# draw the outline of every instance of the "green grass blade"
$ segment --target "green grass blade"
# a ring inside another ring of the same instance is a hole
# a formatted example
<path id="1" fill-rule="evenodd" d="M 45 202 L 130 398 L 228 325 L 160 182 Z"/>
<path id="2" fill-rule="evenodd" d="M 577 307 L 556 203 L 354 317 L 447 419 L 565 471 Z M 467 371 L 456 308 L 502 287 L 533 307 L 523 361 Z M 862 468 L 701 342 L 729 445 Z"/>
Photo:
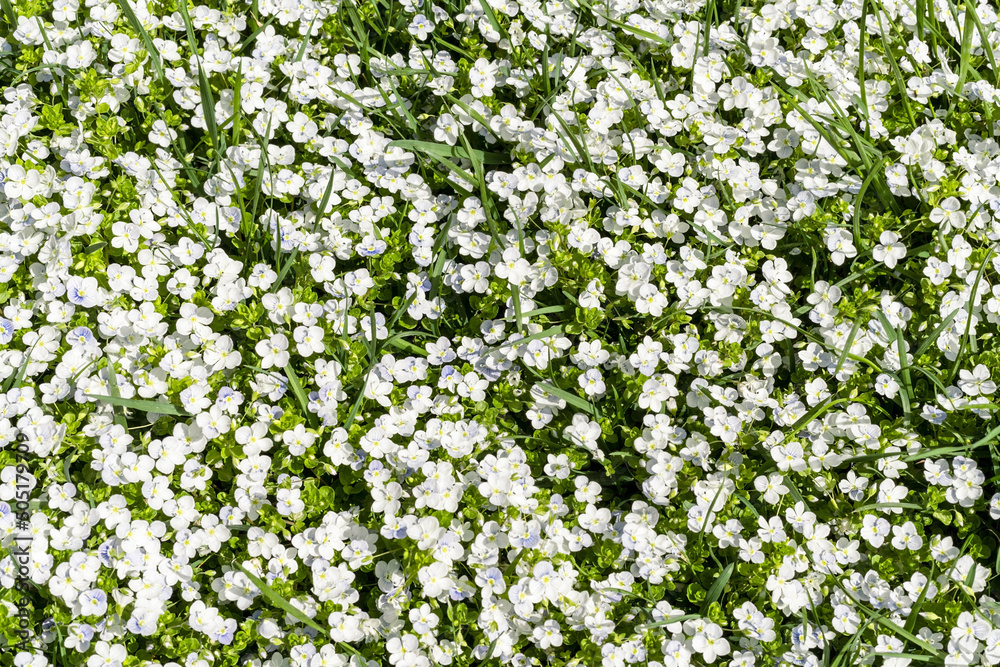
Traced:
<path id="1" fill-rule="evenodd" d="M 162 81 L 164 78 L 164 72 L 159 53 L 151 37 L 144 27 L 132 8 L 128 0 L 115 0 L 126 20 L 135 32 L 137 33 L 144 44 L 149 57 L 157 74 L 157 78 Z M 4 2 L 9 2 L 9 0 L 1 0 Z"/>
<path id="2" fill-rule="evenodd" d="M 867 98 L 865 67 L 865 51 L 867 31 L 868 8 L 869 4 L 868 0 L 862 0 L 862 4 L 860 22 L 858 56 L 859 61 L 858 70 L 858 79 L 860 92 L 861 106 L 860 110 L 865 120 L 865 137 L 870 139 L 870 122 Z"/>
<path id="3" fill-rule="evenodd" d="M 702 604 L 701 611 L 701 615 L 707 615 L 709 608 L 711 604 L 718 601 L 721 597 L 725 587 L 730 579 L 735 569 L 735 563 L 731 562 L 723 569 L 707 592 L 706 597 Z"/>
<path id="4" fill-rule="evenodd" d="M 308 397 L 299 378 L 290 363 L 283 368 L 288 380 L 289 385 L 310 425 L 316 428 L 318 424 L 317 415 L 308 409 L 309 403 Z"/>
<path id="5" fill-rule="evenodd" d="M 116 365 L 109 357 L 107 361 L 108 375 L 108 384 L 112 401 L 104 401 L 112 405 L 114 419 L 114 423 L 126 428 L 127 422 L 123 414 L 118 410 L 114 409 L 116 406 L 121 407 L 120 401 L 122 401 L 117 383 L 117 372 Z"/>
<path id="6" fill-rule="evenodd" d="M 986 267 L 1000 243 L 995 243 L 990 248 L 987 254 L 979 268 L 974 282 L 971 288 L 969 299 L 966 305 L 966 327 L 961 338 L 960 347 L 948 379 L 949 383 L 957 376 L 961 364 L 964 358 L 964 352 L 970 336 L 972 323 L 975 297 Z"/>
<path id="7" fill-rule="evenodd" d="M 587 413 L 597 418 L 599 417 L 596 409 L 592 404 L 573 393 L 558 387 L 548 382 L 542 382 L 535 384 L 545 391 L 563 400 L 568 404 L 579 410 Z"/>
<path id="8" fill-rule="evenodd" d="M 139 399 L 126 399 L 119 396 L 109 396 L 93 394 L 86 394 L 88 397 L 96 399 L 113 406 L 128 408 L 158 414 L 186 417 L 192 416 L 190 414 L 170 403 L 151 400 Z M 116 385 L 113 391 L 117 391 Z"/>
<path id="9" fill-rule="evenodd" d="M 906 112 L 910 122 L 910 126 L 915 129 L 917 125 L 910 102 L 904 78 L 897 62 L 896 58 L 892 57 L 891 49 L 882 21 L 882 17 L 880 8 L 876 7 L 876 16 L 878 23 L 880 34 L 884 52 L 889 56 L 888 58 L 896 84 L 899 97 L 902 101 Z"/>
<path id="10" fill-rule="evenodd" d="M 242 111 L 242 97 L 241 99 L 243 77 L 242 66 L 242 61 L 241 59 L 236 73 L 236 77 L 233 90 L 233 104 L 234 110 L 232 118 L 233 127 L 232 130 L 232 144 L 237 146 L 240 142 L 243 116 Z"/>
<path id="11" fill-rule="evenodd" d="M 200 96 L 206 130 L 216 154 L 215 161 L 219 160 L 219 154 L 223 149 L 220 140 L 215 114 L 215 105 L 214 96 L 207 76 L 201 64 L 201 58 L 197 56 L 197 60 Z M 197 54 L 198 45 L 193 26 L 187 7 L 186 0 L 181 0 L 178 4 L 186 28 L 189 46 L 193 53 Z"/>
<path id="12" fill-rule="evenodd" d="M 843 351 L 838 360 L 834 373 L 834 375 L 838 374 L 841 370 L 850 352 L 850 351 L 861 325 L 861 318 L 854 319 L 855 320 L 850 333 L 844 345 Z"/>
<path id="13" fill-rule="evenodd" d="M 415 150 L 430 155 L 452 158 L 473 160 L 467 148 L 426 141 L 410 140 L 398 140 L 390 143 L 389 147 L 397 147 L 407 150 Z M 497 153 L 489 153 L 474 149 L 470 152 L 483 164 L 509 165 L 512 161 L 509 155 Z"/>
<path id="14" fill-rule="evenodd" d="M 238 46 L 234 52 L 234 55 L 238 55 L 242 53 L 250 43 L 254 41 L 258 35 L 266 29 L 277 17 L 273 14 L 263 23 L 258 25 L 250 35 Z"/>
<path id="15" fill-rule="evenodd" d="M 973 31 L 975 27 L 975 23 L 973 17 L 976 12 L 967 6 L 965 12 L 964 23 L 962 36 L 959 73 L 959 77 L 955 87 L 955 95 L 960 96 L 968 76 L 970 63 Z"/>
<path id="16" fill-rule="evenodd" d="M 329 637 L 331 634 L 329 628 L 324 628 L 315 621 L 285 599 L 261 579 L 240 564 L 234 562 L 233 566 L 245 575 L 255 587 L 259 589 L 264 597 L 272 604 L 304 624 L 316 630 L 321 634 Z M 363 656 L 356 648 L 343 642 L 336 642 L 337 646 L 348 652 L 358 656 Z"/>
<path id="17" fill-rule="evenodd" d="M 8 23 L 12 31 L 17 29 L 18 19 L 15 11 L 9 0 L 0 0 L 0 7 L 2 9 L 5 19 Z"/>
<path id="18" fill-rule="evenodd" d="M 335 174 L 331 171 L 323 196 L 316 211 L 316 219 L 317 223 L 325 214 L 332 194 L 333 185 L 335 180 Z M 282 267 L 275 284 L 281 286 L 286 275 L 291 268 L 298 253 L 298 248 L 294 248 L 290 254 L 289 261 Z"/>
<path id="19" fill-rule="evenodd" d="M 859 254 L 867 250 L 867 246 L 865 242 L 864 237 L 861 233 L 861 215 L 863 208 L 862 204 L 864 199 L 864 195 L 871 184 L 873 179 L 879 174 L 883 164 L 886 162 L 887 158 L 883 157 L 873 167 L 863 181 L 858 193 L 854 201 L 853 227 L 855 244 L 858 248 Z"/>
<path id="20" fill-rule="evenodd" d="M 2 387 L 2 393 L 5 393 L 12 388 L 19 388 L 26 372 L 27 367 L 30 362 L 31 353 L 37 343 L 37 339 L 36 341 L 27 352 L 23 362 L 16 373 L 7 378 Z"/>
<path id="21" fill-rule="evenodd" d="M 495 12 L 490 4 L 485 0 L 479 0 L 479 3 L 494 30 L 504 38 L 508 38 L 507 32 L 501 25 Z"/>

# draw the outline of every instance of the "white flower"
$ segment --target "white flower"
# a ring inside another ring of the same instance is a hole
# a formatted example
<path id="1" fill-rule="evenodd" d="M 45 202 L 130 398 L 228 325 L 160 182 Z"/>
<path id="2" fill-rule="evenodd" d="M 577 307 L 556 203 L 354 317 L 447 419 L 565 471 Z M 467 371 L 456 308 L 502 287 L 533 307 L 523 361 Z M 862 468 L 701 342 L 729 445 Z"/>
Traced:
<path id="1" fill-rule="evenodd" d="M 958 385 L 966 395 L 970 396 L 987 395 L 992 394 L 996 391 L 997 385 L 990 378 L 990 373 L 988 368 L 982 364 L 977 364 L 971 372 L 965 369 L 960 370 Z"/>
<path id="2" fill-rule="evenodd" d="M 425 40 L 430 32 L 434 31 L 434 25 L 422 14 L 416 14 L 407 28 L 408 32 L 416 37 L 420 40 Z"/>
<path id="3" fill-rule="evenodd" d="M 288 516 L 300 512 L 305 508 L 305 503 L 300 499 L 301 492 L 297 489 L 278 489 L 276 496 L 277 498 L 276 509 L 278 513 L 284 516 Z"/>
<path id="4" fill-rule="evenodd" d="M 895 232 L 889 231 L 885 231 L 879 237 L 880 243 L 873 248 L 872 252 L 874 260 L 884 262 L 889 269 L 895 268 L 896 264 L 906 256 L 906 246 L 899 242 L 899 236 Z"/>
<path id="5" fill-rule="evenodd" d="M 914 522 L 907 521 L 901 526 L 893 526 L 892 531 L 894 536 L 892 540 L 892 546 L 897 549 L 908 549 L 912 551 L 918 551 L 923 544 L 923 539 L 917 532 Z"/>
<path id="6" fill-rule="evenodd" d="M 88 40 L 84 40 L 80 42 L 72 44 L 66 49 L 66 65 L 72 69 L 87 69 L 97 59 L 98 55 L 94 48 L 93 44 Z"/>
<path id="7" fill-rule="evenodd" d="M 290 357 L 288 351 L 288 339 L 282 334 L 274 334 L 269 337 L 258 342 L 255 347 L 255 351 L 261 358 L 261 366 L 266 369 L 276 366 L 282 368 L 287 365 Z"/>

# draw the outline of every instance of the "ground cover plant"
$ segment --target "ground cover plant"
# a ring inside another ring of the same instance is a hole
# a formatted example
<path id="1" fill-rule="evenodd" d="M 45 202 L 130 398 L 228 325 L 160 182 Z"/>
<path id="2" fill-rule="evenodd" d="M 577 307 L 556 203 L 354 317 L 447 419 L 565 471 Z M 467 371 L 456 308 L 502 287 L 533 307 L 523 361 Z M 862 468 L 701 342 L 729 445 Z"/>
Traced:
<path id="1" fill-rule="evenodd" d="M 1000 371 L 1000 90 L 998 6 L 945 0 L 470 0 L 151 0 L 0 0 L 0 664 L 22 667 L 376 667 L 547 665 L 593 667 L 994 665 L 1000 663 L 1000 532 L 998 378 Z"/>

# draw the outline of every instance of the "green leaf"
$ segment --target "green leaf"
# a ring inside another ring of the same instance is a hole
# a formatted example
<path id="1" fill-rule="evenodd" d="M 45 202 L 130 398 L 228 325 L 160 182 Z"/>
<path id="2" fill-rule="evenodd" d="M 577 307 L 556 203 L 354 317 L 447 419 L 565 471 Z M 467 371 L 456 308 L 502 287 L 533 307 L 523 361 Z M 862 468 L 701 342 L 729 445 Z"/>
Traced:
<path id="1" fill-rule="evenodd" d="M 325 635 L 329 635 L 329 630 L 321 626 L 299 609 L 286 600 L 261 579 L 238 563 L 233 563 L 234 567 L 236 568 L 248 577 L 253 585 L 259 589 L 265 598 L 278 608 L 310 627 Z"/>
<path id="2" fill-rule="evenodd" d="M 317 419 L 317 415 L 308 409 L 309 401 L 303 386 L 290 363 L 284 367 L 284 371 L 288 379 L 289 385 L 298 401 L 305 417 L 313 428 L 316 428 L 318 424 Z"/>
<path id="3" fill-rule="evenodd" d="M 115 0 L 132 29 L 139 35 L 144 44 L 148 55 L 159 80 L 164 80 L 164 72 L 158 51 L 151 37 L 144 27 L 132 8 L 129 0 Z M 3 0 L 5 3 L 9 0 Z"/>
<path id="4" fill-rule="evenodd" d="M 117 406 L 159 414 L 186 417 L 190 417 L 191 415 L 171 403 L 140 399 L 129 399 L 118 397 L 93 394 L 85 394 L 87 397 L 96 399 L 113 406 Z"/>
<path id="5" fill-rule="evenodd" d="M 207 76 L 202 66 L 200 57 L 196 56 L 197 62 L 201 103 L 207 133 L 211 140 L 212 146 L 217 153 L 222 150 L 215 114 L 215 105 L 214 96 Z M 189 15 L 185 0 L 181 0 L 178 4 L 186 29 L 190 48 L 196 55 L 198 43 L 196 39 L 191 19 Z"/>
<path id="6" fill-rule="evenodd" d="M 972 39 L 975 25 L 973 16 L 976 14 L 967 6 L 965 11 L 964 24 L 962 36 L 959 73 L 959 77 L 955 87 L 955 95 L 960 97 L 968 75 L 969 69 L 969 62 L 971 57 Z"/>
<path id="7" fill-rule="evenodd" d="M 935 657 L 941 657 L 941 652 L 932 645 L 913 634 L 886 618 L 870 610 L 869 614 L 874 621 L 891 631 L 908 640 L 921 648 L 927 653 Z"/>
<path id="8" fill-rule="evenodd" d="M 580 410 L 590 414 L 596 418 L 599 417 L 597 410 L 593 404 L 570 392 L 545 382 L 540 382 L 537 386 L 565 401 L 570 405 Z"/>
<path id="9" fill-rule="evenodd" d="M 310 627 L 327 636 L 331 635 L 329 628 L 324 628 L 281 596 L 270 586 L 239 563 L 234 561 L 233 566 L 247 576 L 253 585 L 259 589 L 265 598 L 278 608 Z M 337 646 L 348 652 L 363 658 L 362 654 L 354 647 L 343 642 L 336 642 Z"/>
<path id="10" fill-rule="evenodd" d="M 260 33 L 266 29 L 277 17 L 276 15 L 272 15 L 264 22 L 258 25 L 251 34 L 244 39 L 234 52 L 234 55 L 238 55 L 242 53 L 250 43 L 252 43 Z"/>
<path id="11" fill-rule="evenodd" d="M 504 38 L 508 37 L 507 33 L 500 24 L 497 16 L 491 5 L 485 0 L 478 0 L 490 23 L 494 30 Z"/>
<path id="12" fill-rule="evenodd" d="M 397 147 L 407 150 L 415 150 L 430 155 L 435 155 L 439 157 L 444 157 L 471 160 L 470 151 L 463 147 L 416 140 L 398 140 L 390 143 L 389 147 Z M 511 156 L 498 153 L 489 153 L 472 148 L 471 153 L 480 162 L 484 164 L 511 164 Z"/>
<path id="13" fill-rule="evenodd" d="M 24 360 L 16 374 L 12 374 L 4 383 L 2 388 L 2 392 L 5 393 L 12 388 L 19 388 L 26 372 L 27 367 L 30 362 L 31 353 L 37 343 L 36 339 L 36 343 L 31 346 L 25 355 Z"/>
<path id="14" fill-rule="evenodd" d="M 17 26 L 17 15 L 9 0 L 0 0 L 0 6 L 2 8 L 4 15 L 12 30 L 16 30 Z"/>
<path id="15" fill-rule="evenodd" d="M 865 505 L 857 508 L 853 511 L 856 513 L 871 509 L 901 509 L 924 510 L 925 508 L 921 505 L 913 503 L 895 503 L 887 502 L 885 503 L 877 503 Z"/>
<path id="16" fill-rule="evenodd" d="M 108 375 L 108 383 L 111 394 L 110 398 L 118 401 L 122 400 L 119 391 L 117 384 L 117 370 L 115 364 L 109 357 L 107 361 Z M 117 410 L 113 410 L 113 417 L 114 423 L 124 428 L 127 424 L 125 417 Z M 114 401 L 107 401 L 113 406 L 115 405 Z"/>
<path id="17" fill-rule="evenodd" d="M 735 569 L 735 562 L 732 562 L 724 568 L 708 591 L 701 608 L 702 615 L 707 614 L 709 606 L 720 599 L 724 589 Z"/>
<path id="18" fill-rule="evenodd" d="M 677 623 L 682 623 L 689 620 L 695 620 L 703 618 L 703 615 L 699 614 L 683 614 L 685 615 L 672 616 L 662 621 L 641 624 L 636 626 L 636 630 L 643 631 L 664 627 Z"/>
<path id="19" fill-rule="evenodd" d="M 851 348 L 857 335 L 859 329 L 861 325 L 861 320 L 859 316 L 855 320 L 850 333 L 845 343 L 842 354 L 840 356 L 834 372 L 835 375 L 840 373 L 844 363 L 850 353 Z"/>

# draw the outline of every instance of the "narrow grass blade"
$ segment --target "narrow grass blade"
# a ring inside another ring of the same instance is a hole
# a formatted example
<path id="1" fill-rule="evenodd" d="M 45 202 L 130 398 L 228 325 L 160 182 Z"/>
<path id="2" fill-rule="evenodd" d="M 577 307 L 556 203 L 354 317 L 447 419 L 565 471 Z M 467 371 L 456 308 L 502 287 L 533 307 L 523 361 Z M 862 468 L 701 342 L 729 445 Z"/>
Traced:
<path id="1" fill-rule="evenodd" d="M 331 171 L 323 196 L 316 211 L 316 220 L 318 221 L 325 215 L 332 193 L 333 185 L 335 180 L 334 175 Z M 289 259 L 282 268 L 279 274 L 275 284 L 281 286 L 283 281 L 287 273 L 291 268 L 298 253 L 298 248 L 295 248 L 290 255 Z"/>
<path id="2" fill-rule="evenodd" d="M 858 74 L 858 79 L 860 92 L 861 106 L 860 110 L 865 120 L 865 137 L 870 139 L 870 122 L 867 95 L 865 69 L 865 64 L 868 10 L 869 0 L 862 0 L 859 36 L 858 59 L 859 57 Z"/>
<path id="3" fill-rule="evenodd" d="M 735 563 L 731 562 L 722 571 L 718 576 L 708 591 L 702 605 L 701 610 L 702 615 L 706 615 L 711 604 L 717 601 L 721 598 L 724 589 L 732 575 L 735 569 Z"/>
<path id="4" fill-rule="evenodd" d="M 35 341 L 25 354 L 24 360 L 20 367 L 16 373 L 7 378 L 2 387 L 2 393 L 5 393 L 11 389 L 20 387 L 26 372 L 27 367 L 30 362 L 31 354 L 38 340 Z"/>
<path id="5" fill-rule="evenodd" d="M 274 605 L 291 616 L 320 633 L 329 637 L 331 634 L 329 629 L 323 627 L 289 602 L 261 579 L 237 562 L 232 565 L 245 575 L 255 587 L 259 589 L 265 598 Z M 354 655 L 363 657 L 361 653 L 354 647 L 343 642 L 335 642 L 338 647 Z"/>
<path id="6" fill-rule="evenodd" d="M 215 101 L 208 78 L 202 66 L 200 56 L 197 61 L 201 102 L 207 133 L 212 142 L 212 146 L 216 152 L 216 162 L 219 158 L 219 153 L 223 148 L 220 142 L 215 112 Z M 190 49 L 197 55 L 197 43 L 192 22 L 188 12 L 185 0 L 181 0 L 178 4 L 186 28 Z"/>
<path id="7" fill-rule="evenodd" d="M 250 579 L 251 583 L 260 590 L 264 597 L 271 603 L 299 621 L 325 635 L 329 635 L 329 630 L 322 627 L 302 611 L 286 600 L 260 578 L 238 563 L 234 563 L 235 567 Z"/>
<path id="8" fill-rule="evenodd" d="M 850 333 L 844 345 L 843 352 L 839 358 L 835 370 L 834 374 L 838 374 L 842 368 L 850 352 L 850 351 L 861 325 L 861 320 L 859 318 L 855 320 Z"/>
<path id="9" fill-rule="evenodd" d="M 237 48 L 234 52 L 234 55 L 238 55 L 242 53 L 250 43 L 252 43 L 260 33 L 264 31 L 277 17 L 273 14 L 263 23 L 257 26 L 257 27 Z"/>
<path id="10" fill-rule="evenodd" d="M 914 357 L 918 358 L 926 351 L 928 347 L 938 339 L 940 335 L 954 320 L 960 311 L 960 309 L 955 309 L 928 335 L 914 353 Z"/>
<path id="11" fill-rule="evenodd" d="M 855 245 L 859 248 L 859 253 L 864 252 L 868 249 L 864 237 L 861 233 L 861 215 L 863 207 L 864 196 L 874 178 L 880 173 L 880 170 L 887 160 L 885 156 L 874 165 L 865 178 L 854 201 L 853 228 Z"/>
<path id="12" fill-rule="evenodd" d="M 151 413 L 187 417 L 191 416 L 186 412 L 170 403 L 141 399 L 127 399 L 119 397 L 91 394 L 86 394 L 88 397 L 96 399 L 113 406 L 121 407 L 145 411 Z"/>
<path id="13" fill-rule="evenodd" d="M 866 610 L 873 620 L 877 623 L 911 642 L 925 651 L 926 653 L 935 658 L 941 658 L 941 652 L 932 645 L 925 641 L 886 618 L 870 610 Z"/>
<path id="14" fill-rule="evenodd" d="M 962 34 L 961 52 L 960 56 L 959 77 L 955 87 L 955 95 L 960 96 L 968 76 L 970 63 L 973 31 L 975 27 L 975 23 L 973 17 L 975 13 L 973 9 L 967 6 L 965 11 L 964 24 Z"/>
<path id="15" fill-rule="evenodd" d="M 158 79 L 162 81 L 164 78 L 164 72 L 159 53 L 150 35 L 138 18 L 128 0 L 115 0 L 126 20 L 132 28 L 139 36 L 144 44 L 149 57 L 157 74 Z M 4 2 L 9 2 L 9 0 L 1 0 Z"/>
<path id="16" fill-rule="evenodd" d="M 109 357 L 107 362 L 108 374 L 108 384 L 112 401 L 104 401 L 112 405 L 114 423 L 124 428 L 127 424 L 125 417 L 119 410 L 114 409 L 116 405 L 120 406 L 120 403 L 114 402 L 123 400 L 120 395 L 119 389 L 117 385 L 117 371 L 116 366 Z"/>
<path id="17" fill-rule="evenodd" d="M 541 382 L 536 385 L 545 391 L 565 401 L 570 405 L 597 418 L 599 416 L 595 407 L 591 403 L 572 393 L 547 382 Z"/>
<path id="18" fill-rule="evenodd" d="M 664 627 L 678 623 L 682 623 L 688 620 L 695 620 L 703 618 L 703 614 L 683 614 L 685 615 L 672 616 L 662 621 L 641 624 L 636 626 L 636 630 L 645 631 Z"/>
<path id="19" fill-rule="evenodd" d="M 409 150 L 416 150 L 430 155 L 471 160 L 470 152 L 464 147 L 452 146 L 427 141 L 407 140 L 398 140 L 390 143 L 389 147 L 397 147 Z M 483 164 L 511 164 L 510 156 L 498 153 L 490 153 L 473 149 L 471 153 Z"/>
<path id="20" fill-rule="evenodd" d="M 485 0 L 478 0 L 493 29 L 504 38 L 508 37 L 506 30 L 501 25 L 495 12 L 490 4 Z"/>
<path id="21" fill-rule="evenodd" d="M 986 256 L 983 260 L 977 272 L 975 280 L 971 288 L 969 299 L 966 306 L 966 327 L 961 339 L 959 350 L 949 376 L 949 383 L 957 376 L 961 364 L 964 358 L 964 354 L 967 343 L 968 344 L 971 331 L 975 298 L 986 267 L 990 262 L 990 260 L 1000 243 L 995 243 L 990 248 Z"/>
<path id="22" fill-rule="evenodd" d="M 233 127 L 232 130 L 232 144 L 237 146 L 240 142 L 243 116 L 242 111 L 242 99 L 241 95 L 242 91 L 243 74 L 242 69 L 242 61 L 241 59 L 236 73 L 236 77 L 233 90 L 233 106 L 234 110 L 232 118 Z"/>
<path id="23" fill-rule="evenodd" d="M 11 28 L 11 30 L 17 30 L 17 15 L 9 0 L 0 0 L 0 8 L 2 8 L 4 16 Z"/>
<path id="24" fill-rule="evenodd" d="M 308 409 L 309 401 L 303 386 L 290 363 L 283 368 L 288 380 L 289 385 L 310 425 L 314 428 L 318 427 L 317 415 Z"/>

